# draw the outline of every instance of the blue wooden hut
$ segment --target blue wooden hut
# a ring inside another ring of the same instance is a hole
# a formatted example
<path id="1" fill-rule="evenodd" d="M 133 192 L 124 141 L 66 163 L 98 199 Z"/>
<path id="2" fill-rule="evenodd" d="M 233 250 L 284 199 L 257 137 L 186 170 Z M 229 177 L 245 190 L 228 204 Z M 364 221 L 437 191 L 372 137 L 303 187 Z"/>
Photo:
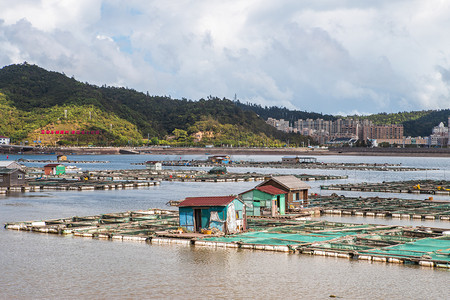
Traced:
<path id="1" fill-rule="evenodd" d="M 211 229 L 215 228 L 226 234 L 231 234 L 245 231 L 247 226 L 246 221 L 246 212 L 244 203 L 236 196 L 232 195 L 233 196 L 199 197 L 189 197 L 184 200 L 178 205 L 179 211 L 180 227 L 185 227 L 188 231 L 197 232 L 201 232 L 202 229 Z"/>

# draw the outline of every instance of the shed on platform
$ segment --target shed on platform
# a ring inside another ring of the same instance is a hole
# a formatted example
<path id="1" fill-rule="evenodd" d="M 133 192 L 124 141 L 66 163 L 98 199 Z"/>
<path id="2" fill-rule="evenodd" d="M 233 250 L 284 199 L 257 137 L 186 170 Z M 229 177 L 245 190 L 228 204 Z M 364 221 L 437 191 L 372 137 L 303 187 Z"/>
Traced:
<path id="1" fill-rule="evenodd" d="M 57 161 L 67 161 L 67 156 L 65 155 L 58 155 L 57 157 Z"/>
<path id="2" fill-rule="evenodd" d="M 270 215 L 274 217 L 280 215 L 285 215 L 286 206 L 285 197 L 287 192 L 275 187 L 270 185 L 264 186 L 259 186 L 251 190 L 244 192 L 239 195 L 244 202 L 246 206 L 247 214 L 249 216 L 262 216 L 266 212 L 270 213 Z"/>
<path id="3" fill-rule="evenodd" d="M 288 210 L 301 208 L 305 207 L 309 204 L 308 199 L 308 192 L 311 187 L 307 184 L 296 177 L 292 175 L 286 176 L 275 176 L 268 179 L 256 187 L 268 186 L 272 186 L 282 190 L 286 192 L 286 204 Z"/>
<path id="4" fill-rule="evenodd" d="M 19 168 L 18 169 L 0 168 L 0 187 L 22 186 L 26 184 L 25 177 L 26 172 Z"/>
<path id="5" fill-rule="evenodd" d="M 65 174 L 66 168 L 64 165 L 60 164 L 48 164 L 44 166 L 44 174 L 47 175 L 56 175 Z"/>
<path id="6" fill-rule="evenodd" d="M 244 203 L 236 196 L 230 196 L 202 197 L 189 197 L 184 200 L 178 205 L 179 209 L 179 226 L 185 228 L 189 231 L 196 232 L 200 232 L 204 229 L 211 229 L 215 228 L 226 234 L 231 234 L 245 231 L 247 227 L 246 216 L 246 209 Z"/>
<path id="7" fill-rule="evenodd" d="M 147 169 L 151 170 L 158 171 L 162 170 L 162 163 L 158 161 L 147 161 L 145 164 Z"/>

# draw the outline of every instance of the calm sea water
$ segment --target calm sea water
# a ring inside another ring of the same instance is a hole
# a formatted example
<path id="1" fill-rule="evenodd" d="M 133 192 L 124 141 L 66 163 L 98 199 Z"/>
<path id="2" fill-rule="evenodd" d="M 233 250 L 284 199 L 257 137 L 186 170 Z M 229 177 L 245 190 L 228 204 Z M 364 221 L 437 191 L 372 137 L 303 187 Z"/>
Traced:
<path id="1" fill-rule="evenodd" d="M 170 298 L 174 299 L 211 298 L 241 299 L 245 298 L 306 299 L 328 299 L 332 295 L 348 299 L 384 299 L 388 298 L 411 299 L 446 299 L 450 293 L 450 271 L 420 267 L 356 261 L 335 258 L 229 249 L 214 249 L 169 245 L 163 246 L 134 242 L 120 242 L 12 231 L 0 228 L 0 299 L 39 299 Z M 252 182 L 226 183 L 190 183 L 164 182 L 159 186 L 131 190 L 67 192 L 61 191 L 26 193 L 0 197 L 0 223 L 29 220 L 37 220 L 151 208 L 168 208 L 164 203 L 190 196 L 227 195 L 242 192 L 256 185 Z M 313 192 L 320 193 L 319 184 L 350 182 L 372 182 L 424 178 L 442 180 L 450 178 L 450 158 L 355 157 L 328 156 L 317 159 L 324 162 L 349 162 L 400 163 L 404 166 L 438 169 L 416 172 L 383 172 L 373 171 L 249 169 L 237 168 L 229 171 L 289 174 L 327 174 L 348 175 L 349 179 L 324 182 L 309 182 Z M 144 168 L 130 163 L 159 159 L 176 159 L 180 156 L 122 155 L 118 156 L 71 156 L 70 160 L 103 160 L 111 162 L 106 164 L 78 164 L 84 169 L 129 169 Z M 450 228 L 449 222 L 328 217 L 330 220 L 359 223 L 374 223 L 441 227 Z M 262 161 L 280 160 L 279 156 L 237 156 L 233 159 Z M 382 194 L 377 196 L 424 199 L 426 195 Z M 17 156 L 10 155 L 9 159 L 25 158 L 36 159 L 55 159 L 55 156 Z M 199 159 L 207 156 L 189 156 L 182 159 Z M 352 193 L 356 196 L 369 194 Z M 449 201 L 448 196 L 440 199 Z"/>

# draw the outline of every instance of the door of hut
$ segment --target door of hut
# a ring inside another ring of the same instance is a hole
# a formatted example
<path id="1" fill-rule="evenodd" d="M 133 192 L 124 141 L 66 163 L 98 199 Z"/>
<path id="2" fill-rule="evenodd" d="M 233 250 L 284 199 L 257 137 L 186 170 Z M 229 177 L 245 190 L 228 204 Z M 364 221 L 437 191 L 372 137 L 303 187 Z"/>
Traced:
<path id="1" fill-rule="evenodd" d="M 194 209 L 194 212 L 195 232 L 200 232 L 202 227 L 202 220 L 201 215 L 202 217 L 201 210 L 202 209 Z"/>

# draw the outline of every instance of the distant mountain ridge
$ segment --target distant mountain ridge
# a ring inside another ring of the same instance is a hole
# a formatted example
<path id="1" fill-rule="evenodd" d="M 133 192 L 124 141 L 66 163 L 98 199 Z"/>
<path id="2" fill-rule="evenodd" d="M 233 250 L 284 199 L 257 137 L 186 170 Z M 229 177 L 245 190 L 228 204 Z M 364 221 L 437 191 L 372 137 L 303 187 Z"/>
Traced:
<path id="1" fill-rule="evenodd" d="M 144 138 L 151 137 L 162 139 L 177 130 L 179 142 L 191 143 L 191 138 L 185 134 L 192 134 L 201 127 L 206 130 L 218 130 L 212 139 L 204 141 L 218 144 L 259 145 L 290 142 L 295 143 L 306 141 L 305 137 L 281 132 L 269 125 L 252 111 L 245 111 L 229 100 L 212 97 L 195 101 L 184 99 L 178 100 L 163 96 L 151 96 L 131 89 L 104 86 L 100 87 L 80 82 L 63 74 L 46 70 L 37 66 L 25 63 L 3 67 L 0 71 L 0 111 L 7 117 L 0 121 L 0 134 L 11 136 L 16 140 L 34 139 L 41 129 L 61 129 L 69 125 L 75 128 L 101 131 L 105 140 L 109 143 L 117 145 L 135 143 Z M 81 135 L 76 141 L 80 142 Z"/>
<path id="2" fill-rule="evenodd" d="M 102 138 L 97 138 L 94 142 L 100 145 L 126 145 L 142 143 L 142 139 L 153 138 L 154 142 L 170 137 L 180 144 L 195 144 L 194 132 L 206 133 L 203 140 L 199 145 L 206 144 L 242 146 L 269 146 L 289 144 L 306 144 L 308 137 L 284 133 L 265 123 L 266 118 L 285 119 L 292 123 L 299 119 L 315 119 L 334 120 L 340 117 L 325 114 L 287 109 L 283 107 L 263 107 L 259 105 L 210 97 L 196 101 L 184 99 L 179 100 L 164 96 L 154 96 L 126 88 L 98 86 L 80 82 L 61 73 L 46 70 L 37 66 L 25 63 L 3 67 L 0 72 L 0 134 L 12 137 L 13 141 L 38 140 L 42 129 L 58 131 L 70 129 L 93 130 L 102 132 Z M 403 124 L 406 136 L 428 136 L 432 128 L 442 122 L 446 125 L 450 109 L 389 114 L 383 113 L 367 116 L 349 116 L 345 118 L 369 119 L 378 124 Z M 78 136 L 66 141 L 70 143 L 92 143 L 86 137 Z M 55 137 L 50 143 L 55 143 L 61 138 Z"/>

